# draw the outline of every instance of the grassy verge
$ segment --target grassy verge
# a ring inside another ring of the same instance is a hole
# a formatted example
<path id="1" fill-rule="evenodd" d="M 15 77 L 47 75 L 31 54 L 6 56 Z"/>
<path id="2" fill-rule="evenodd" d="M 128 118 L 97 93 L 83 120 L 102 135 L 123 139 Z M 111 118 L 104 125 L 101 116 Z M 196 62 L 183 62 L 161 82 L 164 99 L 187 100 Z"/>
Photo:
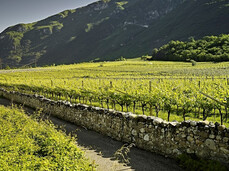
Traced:
<path id="1" fill-rule="evenodd" d="M 31 118 L 24 114 L 23 111 L 15 108 L 8 108 L 1 106 L 0 107 L 0 170 L 93 170 L 94 166 L 89 163 L 87 159 L 84 158 L 84 154 L 75 144 L 74 138 L 67 136 L 62 132 L 55 130 L 55 128 L 52 124 L 42 121 L 37 122 L 37 119 Z"/>
<path id="2" fill-rule="evenodd" d="M 197 171 L 195 170 L 202 171 L 227 171 L 228 169 L 228 168 L 219 162 L 217 161 L 201 159 L 194 155 L 181 154 L 177 159 L 177 160 L 181 167 L 185 169 L 185 170 L 192 171 Z"/>

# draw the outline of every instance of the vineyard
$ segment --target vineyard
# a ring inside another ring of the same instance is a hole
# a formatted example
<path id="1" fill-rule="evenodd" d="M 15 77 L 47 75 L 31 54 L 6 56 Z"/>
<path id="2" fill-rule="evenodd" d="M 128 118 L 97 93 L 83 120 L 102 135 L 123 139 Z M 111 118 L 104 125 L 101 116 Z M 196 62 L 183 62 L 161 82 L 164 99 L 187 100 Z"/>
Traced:
<path id="1" fill-rule="evenodd" d="M 70 65 L 65 65 L 23 70 L 19 70 L 1 71 L 0 80 L 1 87 L 11 90 L 35 94 L 39 94 L 57 100 L 66 100 L 75 103 L 80 103 L 112 109 L 126 112 L 130 112 L 140 114 L 157 116 L 168 121 L 199 120 L 215 122 L 229 126 L 228 114 L 229 100 L 229 93 L 228 89 L 229 83 L 229 63 L 198 63 L 193 67 L 191 63 L 173 62 L 153 62 L 132 60 L 133 61 L 91 63 L 86 63 Z"/>

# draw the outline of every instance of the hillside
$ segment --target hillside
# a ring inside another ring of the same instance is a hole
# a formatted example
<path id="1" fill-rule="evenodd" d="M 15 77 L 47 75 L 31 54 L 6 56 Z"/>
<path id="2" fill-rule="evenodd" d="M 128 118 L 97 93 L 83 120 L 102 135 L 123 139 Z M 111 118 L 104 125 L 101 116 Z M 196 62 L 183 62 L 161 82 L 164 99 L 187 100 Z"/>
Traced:
<path id="1" fill-rule="evenodd" d="M 218 35 L 224 33 L 229 33 L 229 21 L 229 4 L 226 0 L 203 0 L 199 1 L 191 0 L 133 0 L 129 1 L 117 0 L 105 0 L 93 3 L 85 7 L 72 10 L 68 10 L 40 21 L 28 24 L 20 24 L 8 28 L 0 34 L 0 63 L 5 65 L 16 66 L 21 66 L 35 62 L 39 65 L 83 62 L 93 60 L 97 58 L 101 60 L 113 60 L 122 56 L 129 58 L 149 53 L 155 48 L 167 43 L 171 40 L 186 40 L 190 37 L 199 38 L 208 35 Z"/>

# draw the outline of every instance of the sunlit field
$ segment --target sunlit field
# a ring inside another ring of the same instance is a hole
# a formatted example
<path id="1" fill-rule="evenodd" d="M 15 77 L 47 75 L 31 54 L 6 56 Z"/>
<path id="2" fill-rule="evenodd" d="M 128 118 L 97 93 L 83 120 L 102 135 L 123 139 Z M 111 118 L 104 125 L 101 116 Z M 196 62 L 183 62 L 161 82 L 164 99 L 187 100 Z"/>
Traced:
<path id="1" fill-rule="evenodd" d="M 69 65 L 64 65 L 47 67 L 1 71 L 0 80 L 1 86 L 11 90 L 15 90 L 32 94 L 37 93 L 58 100 L 67 100 L 76 103 L 80 103 L 139 114 L 151 115 L 160 117 L 168 121 L 199 120 L 205 120 L 229 125 L 227 110 L 229 106 L 228 86 L 229 86 L 229 62 L 217 63 L 199 63 L 195 66 L 188 62 L 169 62 L 151 61 L 129 60 L 130 61 L 90 63 L 85 63 Z"/>

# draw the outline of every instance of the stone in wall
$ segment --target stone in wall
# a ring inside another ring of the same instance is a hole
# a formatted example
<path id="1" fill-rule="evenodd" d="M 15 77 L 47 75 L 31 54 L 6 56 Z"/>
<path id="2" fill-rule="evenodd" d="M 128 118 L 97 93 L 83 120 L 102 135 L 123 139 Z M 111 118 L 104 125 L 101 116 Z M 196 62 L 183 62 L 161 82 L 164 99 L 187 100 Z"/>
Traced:
<path id="1" fill-rule="evenodd" d="M 98 132 L 111 137 L 117 140 L 129 143 L 133 143 L 138 147 L 152 152 L 156 152 L 167 156 L 174 157 L 183 153 L 195 154 L 200 157 L 204 158 L 217 160 L 229 164 L 229 129 L 222 125 L 210 123 L 206 121 L 204 123 L 203 121 L 167 122 L 159 118 L 151 116 L 137 115 L 130 113 L 126 113 L 80 104 L 74 104 L 64 101 L 54 101 L 38 95 L 31 95 L 15 92 L 10 92 L 0 88 L 0 96 L 4 96 L 4 97 L 29 106 L 35 108 L 42 108 L 47 113 L 78 125 Z"/>

